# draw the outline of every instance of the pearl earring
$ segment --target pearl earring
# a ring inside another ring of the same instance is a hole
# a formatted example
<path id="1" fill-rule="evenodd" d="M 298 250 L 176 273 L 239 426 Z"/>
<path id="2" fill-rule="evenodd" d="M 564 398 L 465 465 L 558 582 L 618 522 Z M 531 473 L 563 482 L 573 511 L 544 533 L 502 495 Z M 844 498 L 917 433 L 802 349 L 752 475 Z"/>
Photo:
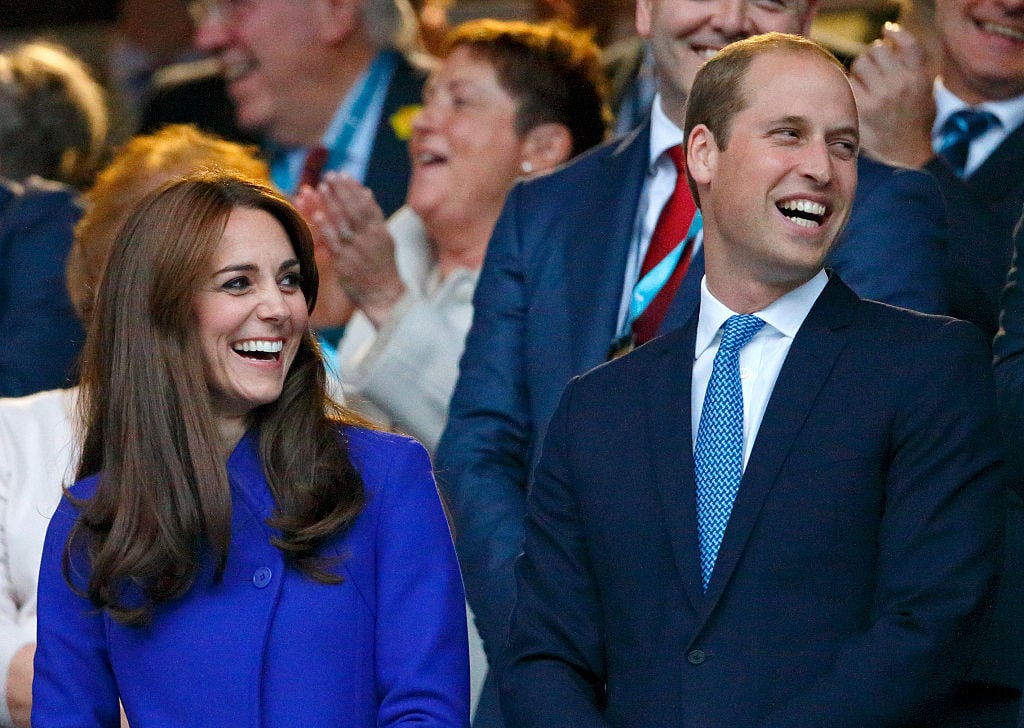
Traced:
<path id="1" fill-rule="evenodd" d="M 529 161 L 523 161 L 521 164 L 521 169 L 524 174 L 530 174 L 534 169 L 533 164 Z"/>

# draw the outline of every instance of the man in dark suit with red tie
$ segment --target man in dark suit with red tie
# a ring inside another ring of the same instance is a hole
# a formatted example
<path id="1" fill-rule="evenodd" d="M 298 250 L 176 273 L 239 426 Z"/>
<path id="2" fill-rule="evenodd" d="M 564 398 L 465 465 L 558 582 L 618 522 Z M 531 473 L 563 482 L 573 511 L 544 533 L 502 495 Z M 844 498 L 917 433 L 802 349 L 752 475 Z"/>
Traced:
<path id="1" fill-rule="evenodd" d="M 704 218 L 705 273 L 698 310 L 682 328 L 570 382 L 551 421 L 528 502 L 525 549 L 516 569 L 518 593 L 501 689 L 506 722 L 515 726 L 744 728 L 942 726 L 956 698 L 952 687 L 967 671 L 1001 562 L 1003 475 L 987 342 L 973 325 L 862 300 L 822 265 L 849 214 L 857 181 L 858 113 L 841 65 L 818 45 L 794 36 L 772 34 L 730 44 L 697 73 L 686 114 L 687 171 Z"/>

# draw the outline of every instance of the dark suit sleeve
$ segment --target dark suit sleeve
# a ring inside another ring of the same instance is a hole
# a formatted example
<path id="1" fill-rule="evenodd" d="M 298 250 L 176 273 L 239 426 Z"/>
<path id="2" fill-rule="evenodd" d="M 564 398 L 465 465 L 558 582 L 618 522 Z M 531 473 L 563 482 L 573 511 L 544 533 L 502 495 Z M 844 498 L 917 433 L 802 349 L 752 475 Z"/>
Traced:
<path id="1" fill-rule="evenodd" d="M 949 221 L 950 239 L 948 262 L 951 289 L 954 294 L 952 315 L 975 323 L 990 337 L 996 335 L 999 303 L 1011 257 L 1011 244 L 1009 234 L 1013 223 L 1004 221 L 992 207 L 992 203 L 984 199 L 971 187 L 958 177 L 940 160 L 935 157 L 924 168 L 933 175 L 941 188 Z"/>
<path id="2" fill-rule="evenodd" d="M 927 313 L 948 314 L 951 308 L 951 293 L 948 285 L 945 259 L 948 240 L 948 229 L 942 195 L 934 179 L 926 173 L 914 170 L 893 168 L 868 160 L 861 160 L 857 194 L 850 220 L 835 248 L 829 256 L 827 265 L 835 269 L 859 296 Z"/>
<path id="3" fill-rule="evenodd" d="M 0 396 L 18 396 L 69 385 L 84 334 L 71 305 L 65 286 L 65 265 L 80 209 L 67 191 L 33 190 L 11 205 L 6 213 L 0 212 L 0 250 L 3 254 L 0 290 L 0 328 L 5 342 L 0 349 Z"/>
<path id="4" fill-rule="evenodd" d="M 1015 481 L 1024 493 L 1024 438 L 1024 272 L 1021 268 L 1024 262 L 1024 217 L 1015 234 L 1014 257 L 1002 298 L 1002 309 L 999 332 L 994 341 L 995 371 L 1002 428 L 1008 461 L 1014 469 Z"/>
<path id="5" fill-rule="evenodd" d="M 456 544 L 468 597 L 491 664 L 495 664 L 508 635 L 508 620 L 514 598 L 513 562 L 521 547 L 532 423 L 530 419 L 524 357 L 526 300 L 516 214 L 518 187 L 510 195 L 492 237 L 474 297 L 474 317 L 460 366 L 460 375 L 450 407 L 448 423 L 437 450 L 438 480 L 454 516 Z"/>
<path id="6" fill-rule="evenodd" d="M 566 716 L 572 716 L 572 725 L 578 728 L 609 726 L 601 712 L 604 703 L 603 626 L 596 582 L 588 560 L 587 548 L 567 455 L 574 379 L 566 390 L 549 427 L 543 451 L 530 493 L 524 552 L 516 564 L 517 598 L 512 620 L 512 634 L 509 645 L 509 661 L 502 674 L 502 708 L 507 724 L 519 728 L 545 728 L 566 724 Z"/>
<path id="7" fill-rule="evenodd" d="M 790 728 L 794 726 L 828 726 L 832 728 L 902 725 L 918 706 L 965 676 L 993 594 L 1002 557 L 1002 532 L 1005 485 L 987 343 L 972 326 L 950 320 L 932 340 L 919 341 L 918 348 L 929 353 L 929 364 L 907 374 L 906 396 L 898 403 L 891 438 L 891 459 L 886 477 L 884 509 L 879 526 L 875 593 L 868 629 L 846 640 L 829 672 L 757 724 L 758 728 Z"/>

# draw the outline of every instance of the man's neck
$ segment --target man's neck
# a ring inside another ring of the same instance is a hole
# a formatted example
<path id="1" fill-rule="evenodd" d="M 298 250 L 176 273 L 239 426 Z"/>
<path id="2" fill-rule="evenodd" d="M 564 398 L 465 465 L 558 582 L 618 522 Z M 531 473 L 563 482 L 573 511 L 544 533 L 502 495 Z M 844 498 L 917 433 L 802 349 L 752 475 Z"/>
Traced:
<path id="1" fill-rule="evenodd" d="M 1024 78 L 1018 78 L 1002 80 L 980 79 L 973 79 L 963 73 L 947 59 L 942 68 L 941 78 L 945 87 L 965 103 L 972 106 L 991 101 L 1001 101 L 1024 95 Z"/>

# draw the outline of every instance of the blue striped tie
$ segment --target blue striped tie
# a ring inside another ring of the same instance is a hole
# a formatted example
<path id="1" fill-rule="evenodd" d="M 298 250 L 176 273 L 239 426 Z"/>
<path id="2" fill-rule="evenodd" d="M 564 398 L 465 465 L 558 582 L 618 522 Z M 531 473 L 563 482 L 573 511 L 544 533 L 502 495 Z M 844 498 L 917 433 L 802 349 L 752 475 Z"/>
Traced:
<path id="1" fill-rule="evenodd" d="M 743 396 L 739 367 L 739 351 L 766 323 L 755 315 L 732 315 L 726 322 L 705 395 L 694 452 L 698 529 L 704 590 L 708 585 L 738 490 L 743 468 L 743 431 L 744 417 Z"/>
<path id="2" fill-rule="evenodd" d="M 996 115 L 989 111 L 973 109 L 961 109 L 950 116 L 942 125 L 939 138 L 935 145 L 936 152 L 960 177 L 964 177 L 964 171 L 971 143 L 977 138 L 993 127 L 1000 125 L 1000 121 Z"/>

